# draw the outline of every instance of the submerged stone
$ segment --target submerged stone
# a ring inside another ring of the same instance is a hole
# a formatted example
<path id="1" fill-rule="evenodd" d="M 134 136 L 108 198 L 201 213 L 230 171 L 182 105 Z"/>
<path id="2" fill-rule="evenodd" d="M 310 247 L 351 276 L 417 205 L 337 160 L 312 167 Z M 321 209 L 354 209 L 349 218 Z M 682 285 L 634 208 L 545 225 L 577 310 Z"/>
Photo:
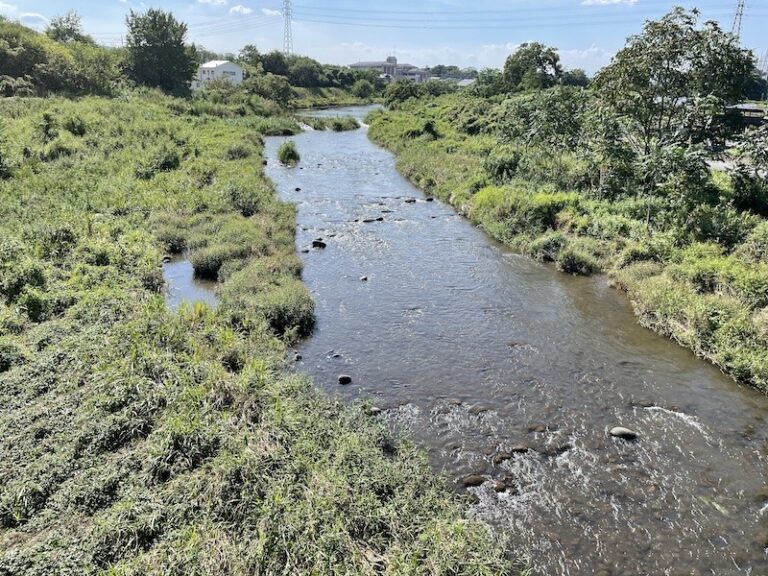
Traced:
<path id="1" fill-rule="evenodd" d="M 351 384 L 352 380 L 352 376 L 341 374 L 343 375 L 339 375 L 338 380 L 339 384 L 344 385 L 346 385 Z"/>
<path id="2" fill-rule="evenodd" d="M 611 436 L 631 441 L 637 439 L 639 435 L 638 433 L 630 429 L 620 426 L 616 426 L 609 431 Z"/>
<path id="3" fill-rule="evenodd" d="M 481 485 L 487 480 L 483 476 L 476 474 L 472 474 L 461 478 L 460 482 L 463 486 L 468 487 L 476 487 Z"/>
<path id="4" fill-rule="evenodd" d="M 498 452 L 493 456 L 492 460 L 493 464 L 497 466 L 506 461 L 512 458 L 512 453 L 508 452 Z"/>

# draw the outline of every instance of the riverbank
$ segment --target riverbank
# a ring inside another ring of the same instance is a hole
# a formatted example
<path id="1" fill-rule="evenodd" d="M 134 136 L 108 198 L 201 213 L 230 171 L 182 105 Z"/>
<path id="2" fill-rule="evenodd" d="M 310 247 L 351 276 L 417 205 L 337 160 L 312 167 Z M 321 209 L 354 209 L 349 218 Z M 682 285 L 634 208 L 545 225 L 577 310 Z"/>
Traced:
<path id="1" fill-rule="evenodd" d="M 462 505 L 429 469 L 424 455 L 409 442 L 390 436 L 363 406 L 346 407 L 317 393 L 308 379 L 294 374 L 286 358 L 289 347 L 313 329 L 313 302 L 301 279 L 301 264 L 294 254 L 295 208 L 278 200 L 262 169 L 262 134 L 299 129 L 289 118 L 200 113 L 184 102 L 149 93 L 114 99 L 3 99 L 2 149 L 0 275 L 0 436 L 0 573 L 33 575 L 70 572 L 124 574 L 201 574 L 290 573 L 504 574 L 513 572 L 500 547 L 484 526 L 465 519 Z M 219 281 L 219 305 L 182 306 L 177 313 L 166 308 L 160 264 L 165 254 L 187 250 L 198 274 Z"/>
<path id="2" fill-rule="evenodd" d="M 531 147 L 501 145 L 494 129 L 507 104 L 490 102 L 467 95 L 451 95 L 432 99 L 412 100 L 396 110 L 377 112 L 369 117 L 371 139 L 395 153 L 399 171 L 424 191 L 445 200 L 500 241 L 539 260 L 552 262 L 564 272 L 579 274 L 608 273 L 616 286 L 627 292 L 641 324 L 671 338 L 715 364 L 738 381 L 768 391 L 768 265 L 764 259 L 768 249 L 768 224 L 758 216 L 721 211 L 722 222 L 702 208 L 699 215 L 702 224 L 715 230 L 702 230 L 702 240 L 682 239 L 680 230 L 671 225 L 648 234 L 648 215 L 659 213 L 659 206 L 642 199 L 602 200 L 578 189 L 585 169 L 576 157 L 566 153 L 558 158 Z M 708 186 L 720 187 L 722 195 L 728 196 L 731 184 L 723 175 L 714 175 Z M 719 242 L 715 238 L 716 230 L 723 235 Z"/>

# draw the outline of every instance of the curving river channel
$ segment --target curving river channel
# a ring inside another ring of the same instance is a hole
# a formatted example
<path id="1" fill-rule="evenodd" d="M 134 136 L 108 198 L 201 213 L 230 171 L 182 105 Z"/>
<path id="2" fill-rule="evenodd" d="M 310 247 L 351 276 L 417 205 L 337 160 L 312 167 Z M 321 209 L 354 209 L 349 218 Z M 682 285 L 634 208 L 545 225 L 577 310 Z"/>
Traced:
<path id="1" fill-rule="evenodd" d="M 369 142 L 365 129 L 347 133 L 308 131 L 294 138 L 303 160 L 292 170 L 278 164 L 275 151 L 285 138 L 267 139 L 268 172 L 282 198 L 298 205 L 297 243 L 305 264 L 303 277 L 316 299 L 317 330 L 298 350 L 303 357 L 300 368 L 312 375 L 318 385 L 348 400 L 370 398 L 392 423 L 407 430 L 427 450 L 435 468 L 456 479 L 475 473 L 488 481 L 467 489 L 478 497 L 472 512 L 509 537 L 511 548 L 525 556 L 538 573 L 561 575 L 768 575 L 768 490 L 768 426 L 768 397 L 740 386 L 685 350 L 637 325 L 626 298 L 603 280 L 571 277 L 505 249 L 442 203 L 430 201 L 396 172 L 393 155 Z M 609 430 L 618 424 L 640 432 L 635 443 L 611 437 Z M 353 108 L 326 112 L 364 118 L 369 109 Z M 339 386 L 338 375 L 350 374 L 353 384 Z M 310 248 L 319 237 L 328 245 L 325 249 Z"/>

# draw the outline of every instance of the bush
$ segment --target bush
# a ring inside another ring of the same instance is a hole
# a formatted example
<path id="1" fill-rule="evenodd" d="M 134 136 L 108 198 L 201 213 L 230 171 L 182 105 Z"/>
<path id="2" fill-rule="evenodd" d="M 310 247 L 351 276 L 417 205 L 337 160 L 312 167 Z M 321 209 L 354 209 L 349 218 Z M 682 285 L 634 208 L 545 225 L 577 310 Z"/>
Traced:
<path id="1" fill-rule="evenodd" d="M 557 261 L 561 251 L 567 245 L 567 240 L 564 234 L 558 231 L 552 231 L 534 240 L 530 245 L 529 251 L 532 256 L 537 259 L 546 262 L 552 262 Z"/>
<path id="2" fill-rule="evenodd" d="M 64 129 L 71 133 L 72 135 L 81 137 L 85 135 L 87 131 L 87 124 L 84 119 L 76 115 L 72 115 L 65 119 L 63 125 Z"/>
<path id="3" fill-rule="evenodd" d="M 148 180 L 152 178 L 159 172 L 167 172 L 175 170 L 179 168 L 181 164 L 181 156 L 175 146 L 166 143 L 158 148 L 147 158 L 139 164 L 135 171 L 136 177 L 141 179 Z"/>
<path id="4" fill-rule="evenodd" d="M 227 160 L 236 160 L 243 159 L 247 158 L 251 156 L 253 152 L 252 148 L 246 145 L 242 144 L 236 144 L 229 147 L 227 151 L 225 156 Z"/>
<path id="5" fill-rule="evenodd" d="M 598 263 L 592 256 L 581 250 L 569 247 L 565 247 L 559 254 L 557 260 L 557 268 L 562 271 L 571 274 L 588 276 L 593 274 L 599 272 L 600 268 Z"/>
<path id="6" fill-rule="evenodd" d="M 22 363 L 24 359 L 24 355 L 23 351 L 19 345 L 11 340 L 5 339 L 0 339 L 0 374 L 7 371 L 14 366 Z"/>
<path id="7" fill-rule="evenodd" d="M 748 235 L 744 242 L 740 245 L 736 251 L 736 255 L 745 262 L 754 263 L 768 262 L 768 222 L 762 222 L 753 229 Z"/>
<path id="8" fill-rule="evenodd" d="M 360 79 L 355 82 L 351 89 L 352 94 L 358 98 L 363 99 L 367 99 L 371 97 L 374 93 L 375 89 L 372 83 L 364 79 Z"/>
<path id="9" fill-rule="evenodd" d="M 487 174 L 498 184 L 502 184 L 510 180 L 517 172 L 522 158 L 522 154 L 519 150 L 507 147 L 503 148 L 500 147 L 493 150 L 489 156 L 487 156 L 484 162 L 484 168 Z"/>
<path id="10" fill-rule="evenodd" d="M 219 272 L 224 263 L 230 260 L 244 258 L 250 254 L 251 250 L 249 246 L 234 244 L 213 244 L 213 245 L 191 251 L 190 260 L 192 264 L 196 275 L 202 278 L 216 280 Z"/>
<path id="11" fill-rule="evenodd" d="M 293 141 L 287 141 L 281 145 L 278 150 L 278 159 L 283 165 L 290 166 L 295 166 L 300 160 L 300 156 L 295 144 Z"/>
<path id="12" fill-rule="evenodd" d="M 234 209 L 238 211 L 243 217 L 251 217 L 259 211 L 262 200 L 262 195 L 256 190 L 254 186 L 247 186 L 230 184 L 226 190 L 228 200 Z"/>
<path id="13" fill-rule="evenodd" d="M 342 118 L 333 118 L 331 121 L 331 129 L 336 132 L 350 131 L 360 129 L 360 124 L 356 119 L 352 117 L 346 117 Z"/>

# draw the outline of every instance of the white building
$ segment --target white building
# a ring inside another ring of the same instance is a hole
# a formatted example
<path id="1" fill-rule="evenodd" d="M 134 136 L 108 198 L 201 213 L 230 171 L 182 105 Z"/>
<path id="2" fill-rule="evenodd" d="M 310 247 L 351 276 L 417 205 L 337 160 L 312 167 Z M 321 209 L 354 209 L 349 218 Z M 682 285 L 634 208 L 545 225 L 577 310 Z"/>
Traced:
<path id="1" fill-rule="evenodd" d="M 217 79 L 225 79 L 235 85 L 241 84 L 244 79 L 244 71 L 242 67 L 230 61 L 218 60 L 214 60 L 204 63 L 199 67 L 197 76 L 192 82 L 191 86 L 193 90 L 201 89 L 210 82 Z"/>

